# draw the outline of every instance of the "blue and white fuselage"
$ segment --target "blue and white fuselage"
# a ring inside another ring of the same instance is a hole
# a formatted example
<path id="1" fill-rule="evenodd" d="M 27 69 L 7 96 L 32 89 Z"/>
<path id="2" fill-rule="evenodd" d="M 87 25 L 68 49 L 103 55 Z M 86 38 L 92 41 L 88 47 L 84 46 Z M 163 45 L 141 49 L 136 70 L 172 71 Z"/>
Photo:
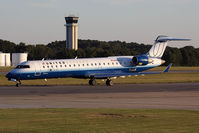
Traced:
<path id="1" fill-rule="evenodd" d="M 20 64 L 7 75 L 7 77 L 12 77 L 13 79 L 20 80 L 34 79 L 55 78 L 73 77 L 76 78 L 92 78 L 90 77 L 99 78 L 116 77 L 121 76 L 132 73 L 136 73 L 156 67 L 162 64 L 163 61 L 160 59 L 154 58 L 152 63 L 148 64 L 144 66 L 134 66 L 132 62 L 132 60 L 133 56 L 124 56 L 120 57 L 115 57 L 99 58 L 95 58 L 73 59 L 51 60 L 34 61 L 30 61 L 24 62 Z"/>
<path id="2" fill-rule="evenodd" d="M 102 58 L 93 58 L 73 59 L 69 59 L 47 60 L 42 60 L 30 61 L 24 62 L 20 64 L 14 69 L 9 72 L 6 76 L 9 80 L 16 81 L 18 86 L 21 80 L 38 79 L 61 78 L 69 77 L 78 78 L 90 78 L 89 84 L 94 86 L 96 82 L 95 79 L 107 79 L 106 84 L 111 85 L 113 84 L 110 79 L 113 77 L 127 76 L 131 75 L 150 74 L 155 74 L 153 73 L 143 72 L 143 71 L 159 66 L 165 62 L 161 58 L 164 52 L 168 41 L 185 40 L 189 39 L 180 39 L 170 38 L 166 36 L 159 36 L 156 40 L 154 44 L 148 53 L 142 55 L 134 56 L 118 56 Z M 168 71 L 168 67 L 165 71 Z"/>

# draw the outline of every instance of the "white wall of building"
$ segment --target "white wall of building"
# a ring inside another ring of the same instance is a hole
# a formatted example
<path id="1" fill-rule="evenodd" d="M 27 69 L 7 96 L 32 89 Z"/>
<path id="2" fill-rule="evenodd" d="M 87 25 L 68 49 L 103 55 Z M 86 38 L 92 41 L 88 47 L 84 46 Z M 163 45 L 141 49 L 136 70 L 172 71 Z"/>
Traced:
<path id="1" fill-rule="evenodd" d="M 10 53 L 0 53 L 0 66 L 10 66 L 11 64 L 10 57 Z"/>
<path id="2" fill-rule="evenodd" d="M 0 66 L 5 66 L 5 53 L 0 53 Z"/>
<path id="3" fill-rule="evenodd" d="M 27 59 L 28 54 L 26 53 L 12 53 L 12 66 L 16 66 L 21 63 L 28 60 Z M 7 66 L 11 66 L 11 58 L 9 57 L 11 57 L 10 53 L 4 53 L 0 52 L 0 66 L 4 67 Z"/>
<path id="4" fill-rule="evenodd" d="M 16 66 L 21 63 L 27 61 L 27 58 L 28 54 L 26 53 L 12 53 L 12 66 Z"/>
<path id="5" fill-rule="evenodd" d="M 11 64 L 10 53 L 5 53 L 5 66 L 10 66 Z"/>

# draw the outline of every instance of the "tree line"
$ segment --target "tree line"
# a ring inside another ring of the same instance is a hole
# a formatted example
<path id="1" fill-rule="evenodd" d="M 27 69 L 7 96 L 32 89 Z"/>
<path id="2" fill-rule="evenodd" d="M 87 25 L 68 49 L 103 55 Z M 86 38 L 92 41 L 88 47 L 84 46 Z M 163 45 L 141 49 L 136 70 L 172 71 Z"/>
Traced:
<path id="1" fill-rule="evenodd" d="M 28 54 L 28 60 L 40 60 L 44 58 L 47 59 L 68 59 L 77 57 L 81 58 L 104 57 L 111 56 L 137 55 L 145 53 L 151 48 L 151 45 L 138 44 L 138 43 L 133 42 L 129 43 L 120 41 L 111 41 L 105 42 L 107 41 L 89 40 L 78 40 L 78 43 L 79 47 L 77 51 L 67 49 L 65 46 L 66 45 L 65 41 L 58 41 L 52 42 L 46 45 L 42 44 L 32 45 L 27 45 L 23 43 L 16 44 L 12 42 L 0 39 L 0 51 L 2 52 L 13 53 L 18 53 L 18 52 L 22 53 L 27 52 Z M 192 46 L 188 46 L 181 48 L 177 48 L 167 47 L 165 52 L 162 58 L 167 62 L 163 65 L 168 65 L 169 63 L 173 63 L 173 65 L 178 66 L 199 66 L 199 48 L 195 48 Z"/>

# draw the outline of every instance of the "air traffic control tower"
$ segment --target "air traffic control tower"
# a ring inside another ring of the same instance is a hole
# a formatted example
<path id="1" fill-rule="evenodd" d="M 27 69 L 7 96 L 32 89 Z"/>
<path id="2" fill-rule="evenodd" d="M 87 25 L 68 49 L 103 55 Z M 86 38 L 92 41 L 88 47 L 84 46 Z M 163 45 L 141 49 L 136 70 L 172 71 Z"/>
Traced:
<path id="1" fill-rule="evenodd" d="M 65 27 L 66 25 L 66 48 L 76 50 L 78 49 L 78 21 L 79 17 L 71 16 L 67 16 L 69 17 L 65 17 L 66 23 Z"/>

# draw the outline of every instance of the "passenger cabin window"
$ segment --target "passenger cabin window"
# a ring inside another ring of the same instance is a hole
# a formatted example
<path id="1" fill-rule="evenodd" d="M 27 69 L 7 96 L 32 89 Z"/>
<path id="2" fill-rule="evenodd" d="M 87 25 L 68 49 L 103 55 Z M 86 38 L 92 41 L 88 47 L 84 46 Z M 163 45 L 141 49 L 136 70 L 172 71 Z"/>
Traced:
<path id="1" fill-rule="evenodd" d="M 17 69 L 21 69 L 30 68 L 30 66 L 28 65 L 19 65 L 15 68 Z"/>

